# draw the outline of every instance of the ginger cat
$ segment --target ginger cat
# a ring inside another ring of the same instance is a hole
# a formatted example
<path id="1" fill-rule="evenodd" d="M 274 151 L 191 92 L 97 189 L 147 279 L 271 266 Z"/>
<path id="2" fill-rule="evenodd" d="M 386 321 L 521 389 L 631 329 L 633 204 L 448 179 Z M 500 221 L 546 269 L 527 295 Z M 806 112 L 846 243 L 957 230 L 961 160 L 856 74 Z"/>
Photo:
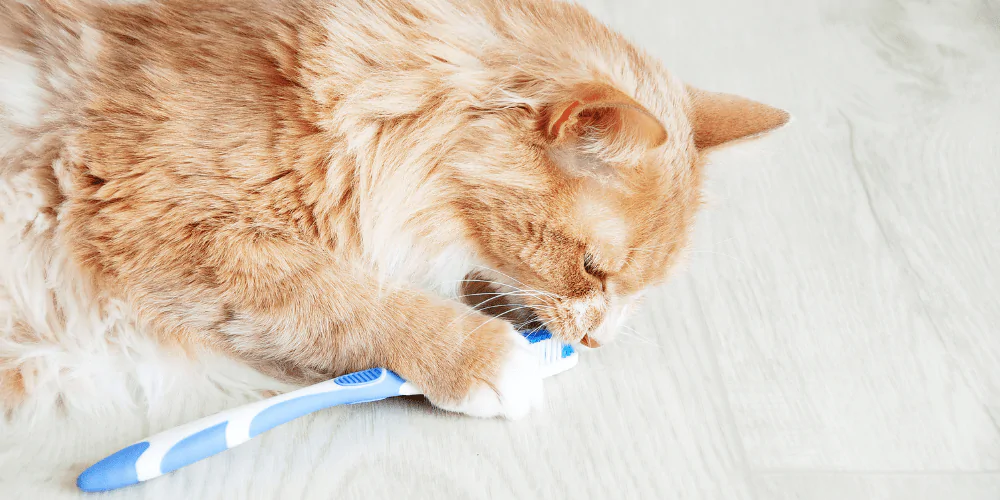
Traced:
<path id="1" fill-rule="evenodd" d="M 541 380 L 514 327 L 545 325 L 562 340 L 595 346 L 609 342 L 644 290 L 664 280 L 686 242 L 698 206 L 704 154 L 717 146 L 775 129 L 789 120 L 785 112 L 753 101 L 687 87 L 656 61 L 574 4 L 543 0 L 169 0 L 123 5 L 80 0 L 2 0 L 0 18 L 0 176 L 43 178 L 47 240 L 63 251 L 89 295 L 123 300 L 144 331 L 166 343 L 209 345 L 279 378 L 306 383 L 373 366 L 387 366 L 423 389 L 435 406 L 472 415 L 521 417 L 541 398 Z"/>

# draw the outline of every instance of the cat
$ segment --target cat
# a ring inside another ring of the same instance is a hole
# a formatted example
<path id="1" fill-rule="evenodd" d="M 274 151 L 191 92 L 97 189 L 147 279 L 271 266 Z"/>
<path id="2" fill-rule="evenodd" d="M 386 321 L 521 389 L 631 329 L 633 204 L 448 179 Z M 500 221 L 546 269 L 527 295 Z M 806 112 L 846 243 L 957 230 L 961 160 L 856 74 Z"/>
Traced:
<path id="1" fill-rule="evenodd" d="M 40 201 L 15 247 L 33 238 L 63 257 L 86 304 L 120 301 L 139 328 L 164 344 L 209 347 L 283 380 L 307 383 L 374 366 L 385 366 L 417 385 L 440 408 L 476 416 L 520 418 L 538 404 L 542 395 L 537 368 L 516 328 L 545 326 L 559 339 L 595 347 L 610 342 L 648 287 L 664 282 L 686 243 L 698 207 L 705 156 L 716 148 L 778 128 L 788 122 L 788 113 L 749 99 L 688 87 L 653 58 L 575 4 L 546 0 L 174 0 L 119 4 L 79 0 L 4 0 L 0 5 L 0 174 L 16 191 L 17 179 L 32 179 Z M 26 392 L 23 369 L 10 357 L 2 364 L 7 395 Z M 31 325 L 16 320 L 2 332 L 13 345 L 31 337 Z M 6 205 L 3 217 L 14 221 L 15 207 Z M 56 312 L 89 305 L 56 305 Z"/>

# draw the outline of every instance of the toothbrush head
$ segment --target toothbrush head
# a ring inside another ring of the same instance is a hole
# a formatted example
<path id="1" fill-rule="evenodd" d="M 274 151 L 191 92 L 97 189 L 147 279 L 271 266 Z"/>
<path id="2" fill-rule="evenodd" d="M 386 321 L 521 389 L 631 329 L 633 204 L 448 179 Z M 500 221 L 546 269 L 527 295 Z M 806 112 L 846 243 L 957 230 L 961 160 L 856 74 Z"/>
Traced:
<path id="1" fill-rule="evenodd" d="M 573 368 L 578 363 L 578 355 L 572 345 L 563 342 L 553 337 L 551 333 L 544 329 L 520 332 L 528 341 L 539 362 L 542 377 L 546 378 Z"/>

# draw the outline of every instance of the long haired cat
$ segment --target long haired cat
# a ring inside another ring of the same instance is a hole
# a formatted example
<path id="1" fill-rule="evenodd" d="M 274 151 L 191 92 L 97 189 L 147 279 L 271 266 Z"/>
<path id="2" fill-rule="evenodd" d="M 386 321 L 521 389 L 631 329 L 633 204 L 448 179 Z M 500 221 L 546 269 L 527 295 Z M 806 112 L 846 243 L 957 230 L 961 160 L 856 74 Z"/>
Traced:
<path id="1" fill-rule="evenodd" d="M 597 346 L 608 342 L 646 288 L 664 280 L 686 242 L 698 201 L 704 155 L 717 146 L 772 130 L 788 121 L 787 113 L 746 99 L 691 88 L 577 5 L 548 0 L 167 0 L 115 5 L 89 0 L 2 0 L 0 12 L 0 175 L 16 190 L 16 179 L 32 179 L 40 200 L 17 241 L 4 242 L 10 248 L 32 244 L 73 272 L 73 284 L 90 305 L 119 300 L 143 331 L 165 343 L 211 347 L 276 377 L 303 383 L 374 366 L 388 367 L 422 388 L 438 407 L 480 416 L 522 417 L 540 398 L 541 383 L 514 327 L 545 325 L 563 340 Z M 9 357 L 2 364 L 7 395 L 26 391 L 24 367 Z M 6 343 L 28 342 L 33 333 L 17 314 L 3 329 Z M 13 297 L 17 279 L 8 273 L 2 286 Z M 14 221 L 18 207 L 7 204 L 2 216 Z M 81 304 L 56 303 L 54 316 Z"/>

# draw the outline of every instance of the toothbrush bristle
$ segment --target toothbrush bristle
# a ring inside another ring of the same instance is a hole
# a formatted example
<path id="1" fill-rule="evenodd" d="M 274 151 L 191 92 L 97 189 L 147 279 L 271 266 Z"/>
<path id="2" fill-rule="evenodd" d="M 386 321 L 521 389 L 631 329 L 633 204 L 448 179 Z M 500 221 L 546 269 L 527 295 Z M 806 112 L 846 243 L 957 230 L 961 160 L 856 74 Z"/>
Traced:
<path id="1" fill-rule="evenodd" d="M 538 359 L 543 378 L 551 376 L 567 370 L 575 366 L 578 360 L 578 355 L 572 345 L 563 342 L 553 337 L 551 333 L 544 329 L 525 332 L 521 332 L 529 342 Z"/>

